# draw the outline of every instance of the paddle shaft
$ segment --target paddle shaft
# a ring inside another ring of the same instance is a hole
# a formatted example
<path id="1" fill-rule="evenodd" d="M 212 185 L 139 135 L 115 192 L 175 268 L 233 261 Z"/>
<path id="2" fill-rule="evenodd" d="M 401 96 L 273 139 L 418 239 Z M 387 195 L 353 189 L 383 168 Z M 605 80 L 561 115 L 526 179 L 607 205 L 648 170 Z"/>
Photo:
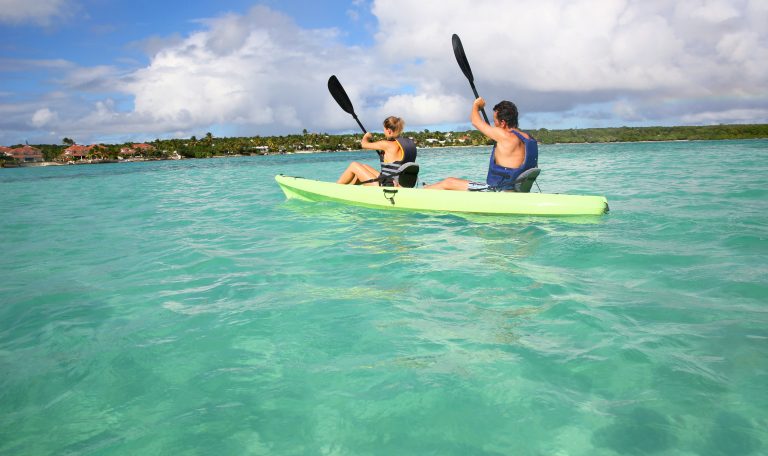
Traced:
<path id="1" fill-rule="evenodd" d="M 472 80 L 470 80 L 470 85 L 472 89 L 476 99 L 480 98 L 478 93 Z M 490 123 L 484 108 L 481 108 L 481 113 L 486 123 L 490 124 Z"/>
<path id="2" fill-rule="evenodd" d="M 365 135 L 367 132 L 367 131 L 360 121 L 356 115 L 353 115 L 354 120 L 356 121 L 363 132 Z"/>

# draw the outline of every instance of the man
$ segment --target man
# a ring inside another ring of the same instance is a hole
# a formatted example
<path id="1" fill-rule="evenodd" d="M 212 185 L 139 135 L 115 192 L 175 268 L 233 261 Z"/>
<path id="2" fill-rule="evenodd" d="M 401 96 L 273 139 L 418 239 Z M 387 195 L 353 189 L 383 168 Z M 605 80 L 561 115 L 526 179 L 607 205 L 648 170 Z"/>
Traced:
<path id="1" fill-rule="evenodd" d="M 514 189 L 514 181 L 522 173 L 531 168 L 537 167 L 538 153 L 538 145 L 534 138 L 518 129 L 518 114 L 517 107 L 511 101 L 503 101 L 494 106 L 494 127 L 482 121 L 479 111 L 485 106 L 484 98 L 478 98 L 474 101 L 471 116 L 471 121 L 474 127 L 496 143 L 491 153 L 488 174 L 485 183 L 472 182 L 461 178 L 450 177 L 431 185 L 424 187 L 428 189 L 460 190 L 465 191 L 508 191 Z"/>

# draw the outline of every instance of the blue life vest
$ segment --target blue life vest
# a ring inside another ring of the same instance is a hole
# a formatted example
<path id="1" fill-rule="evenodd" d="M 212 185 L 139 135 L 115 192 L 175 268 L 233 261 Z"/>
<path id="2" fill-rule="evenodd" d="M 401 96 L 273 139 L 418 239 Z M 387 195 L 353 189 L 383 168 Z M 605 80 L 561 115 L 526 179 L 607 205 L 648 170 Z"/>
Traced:
<path id="1" fill-rule="evenodd" d="M 538 147 L 537 142 L 533 137 L 527 138 L 513 129 L 509 131 L 514 134 L 524 143 L 525 149 L 525 157 L 523 162 L 519 168 L 510 168 L 498 165 L 495 160 L 495 144 L 491 152 L 489 168 L 486 181 L 487 185 L 496 191 L 509 190 L 514 189 L 514 181 L 520 174 L 529 169 L 537 167 L 538 159 Z"/>
<path id="2" fill-rule="evenodd" d="M 381 162 L 381 173 L 384 178 L 381 182 L 381 186 L 388 186 L 393 185 L 393 178 L 387 177 L 396 173 L 402 164 L 416 161 L 417 149 L 414 141 L 408 138 L 399 137 L 395 139 L 400 147 L 400 148 L 403 153 L 403 159 L 387 163 Z"/>

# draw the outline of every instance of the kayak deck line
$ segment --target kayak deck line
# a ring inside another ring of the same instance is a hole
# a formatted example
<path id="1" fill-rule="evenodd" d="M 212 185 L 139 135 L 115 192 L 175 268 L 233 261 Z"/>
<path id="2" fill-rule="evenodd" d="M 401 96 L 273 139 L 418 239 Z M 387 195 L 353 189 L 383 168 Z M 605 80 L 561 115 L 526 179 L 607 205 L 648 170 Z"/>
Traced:
<path id="1" fill-rule="evenodd" d="M 609 211 L 607 199 L 603 196 L 533 193 L 497 192 L 469 192 L 416 188 L 345 185 L 291 176 L 278 175 L 274 178 L 280 186 L 286 197 L 317 202 L 328 201 L 375 208 L 438 212 L 453 212 L 506 215 L 602 215 Z"/>

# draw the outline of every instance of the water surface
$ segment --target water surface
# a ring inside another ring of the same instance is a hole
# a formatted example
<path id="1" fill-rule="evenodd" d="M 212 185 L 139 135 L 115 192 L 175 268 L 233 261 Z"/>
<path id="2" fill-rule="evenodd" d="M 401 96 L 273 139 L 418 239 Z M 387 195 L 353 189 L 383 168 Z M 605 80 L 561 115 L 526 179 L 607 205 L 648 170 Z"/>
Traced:
<path id="1" fill-rule="evenodd" d="M 277 156 L 0 170 L 0 455 L 163 454 L 290 454 L 747 455 L 768 454 L 768 140 L 541 146 L 539 185 L 544 192 L 606 195 L 612 211 L 607 216 L 579 218 L 461 216 L 374 210 L 333 204 L 286 201 L 272 177 L 278 172 L 333 181 L 351 159 L 376 164 L 373 152 Z M 483 148 L 421 150 L 422 178 L 430 183 L 448 175 L 483 180 L 488 150 Z"/>

